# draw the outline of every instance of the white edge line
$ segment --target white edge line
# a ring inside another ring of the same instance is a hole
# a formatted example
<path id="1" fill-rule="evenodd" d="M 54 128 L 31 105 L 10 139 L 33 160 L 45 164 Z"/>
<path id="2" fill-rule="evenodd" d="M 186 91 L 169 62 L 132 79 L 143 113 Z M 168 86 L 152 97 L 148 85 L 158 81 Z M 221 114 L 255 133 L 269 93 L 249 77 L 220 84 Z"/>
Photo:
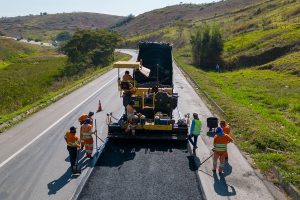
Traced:
<path id="1" fill-rule="evenodd" d="M 32 140 L 8 158 L 0 164 L 0 168 L 2 167 L 15 157 L 20 153 L 23 151 L 37 140 L 42 136 L 48 131 L 56 125 L 66 117 L 88 100 L 101 90 L 113 81 L 117 76 L 116 76 L 112 78 L 111 81 L 108 82 L 100 88 L 93 93 L 87 98 L 75 107 L 70 111 L 63 116 L 50 126 L 42 132 Z"/>

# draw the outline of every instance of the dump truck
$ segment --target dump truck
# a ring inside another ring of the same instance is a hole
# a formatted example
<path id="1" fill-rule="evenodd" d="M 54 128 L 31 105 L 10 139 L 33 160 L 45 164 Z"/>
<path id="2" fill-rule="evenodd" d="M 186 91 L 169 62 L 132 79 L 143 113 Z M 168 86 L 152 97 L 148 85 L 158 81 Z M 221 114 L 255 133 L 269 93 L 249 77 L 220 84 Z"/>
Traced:
<path id="1" fill-rule="evenodd" d="M 174 93 L 173 76 L 173 68 L 172 47 L 169 43 L 146 42 L 140 42 L 139 47 L 137 61 L 135 62 L 127 62 L 121 61 L 114 63 L 113 67 L 118 69 L 118 86 L 120 93 L 120 97 L 123 98 L 124 113 L 117 122 L 111 123 L 110 115 L 108 113 L 108 138 L 125 138 L 148 139 L 165 139 L 186 140 L 188 132 L 187 120 L 179 118 L 176 122 L 173 116 L 173 111 L 177 108 L 178 100 L 178 93 Z M 133 107 L 135 111 L 133 119 L 129 121 L 127 118 L 126 107 L 130 102 L 134 102 Z M 123 80 L 120 76 L 120 70 L 123 69 L 132 70 L 132 80 Z"/>

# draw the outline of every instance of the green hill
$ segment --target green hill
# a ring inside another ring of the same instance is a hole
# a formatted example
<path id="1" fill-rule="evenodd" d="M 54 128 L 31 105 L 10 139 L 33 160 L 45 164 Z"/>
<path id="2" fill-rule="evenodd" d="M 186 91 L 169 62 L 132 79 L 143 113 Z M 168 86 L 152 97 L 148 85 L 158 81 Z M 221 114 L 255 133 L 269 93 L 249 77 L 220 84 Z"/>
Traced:
<path id="1" fill-rule="evenodd" d="M 106 28 L 110 27 L 125 18 L 121 16 L 108 15 L 104 14 L 92 13 L 79 12 L 77 13 L 70 13 L 54 14 L 40 15 L 24 16 L 20 17 L 2 18 L 0 20 L 0 32 L 8 36 L 29 38 L 36 39 L 44 41 L 49 41 L 60 32 L 65 31 L 73 32 L 77 29 L 94 28 Z"/>
<path id="2" fill-rule="evenodd" d="M 189 12 L 180 19 L 176 20 L 164 28 L 159 28 L 155 29 L 155 25 L 151 26 L 151 30 L 143 34 L 139 34 L 139 28 L 135 27 L 134 22 L 140 18 L 139 16 L 122 28 L 131 27 L 129 35 L 135 33 L 133 37 L 128 37 L 125 45 L 134 47 L 139 40 L 149 40 L 164 41 L 173 43 L 176 48 L 183 48 L 190 49 L 189 39 L 191 30 L 203 23 L 213 24 L 214 23 L 218 24 L 222 27 L 225 41 L 225 45 L 223 57 L 224 61 L 224 69 L 231 70 L 238 68 L 256 66 L 266 67 L 265 64 L 268 64 L 268 68 L 276 70 L 282 70 L 278 66 L 274 68 L 269 64 L 282 56 L 285 56 L 291 53 L 297 53 L 300 49 L 300 19 L 299 21 L 300 6 L 299 2 L 295 0 L 269 0 L 248 2 L 231 0 L 218 3 L 203 5 L 206 9 L 202 9 L 198 14 L 193 14 L 191 19 Z M 288 68 L 283 66 L 282 71 L 289 71 L 294 74 L 300 74 L 299 67 L 291 62 Z M 173 8 L 183 7 L 182 10 L 189 6 L 192 8 L 202 5 L 178 5 L 173 7 L 167 7 L 162 10 L 167 13 L 174 13 Z M 218 8 L 224 12 L 213 15 L 205 10 L 212 7 Z M 143 24 L 150 23 L 147 19 L 138 23 Z M 155 15 L 157 10 L 150 12 L 146 15 Z M 206 13 L 206 18 L 202 16 Z M 234 3 L 240 2 L 239 5 Z"/>

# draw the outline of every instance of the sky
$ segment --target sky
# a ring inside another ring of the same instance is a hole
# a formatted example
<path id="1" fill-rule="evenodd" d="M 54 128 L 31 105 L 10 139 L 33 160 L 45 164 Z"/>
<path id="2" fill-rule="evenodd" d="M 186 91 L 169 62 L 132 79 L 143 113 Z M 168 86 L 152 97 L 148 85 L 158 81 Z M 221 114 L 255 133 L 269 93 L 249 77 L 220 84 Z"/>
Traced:
<path id="1" fill-rule="evenodd" d="M 179 4 L 180 2 L 185 3 L 196 3 L 196 4 L 213 2 L 210 0 L 146 0 L 0 0 L 0 17 L 5 17 L 22 16 L 32 14 L 36 15 L 42 12 L 46 12 L 50 14 L 66 12 L 91 12 L 124 16 L 131 14 L 136 16 L 145 12 L 155 9 L 160 8 L 171 5 Z"/>

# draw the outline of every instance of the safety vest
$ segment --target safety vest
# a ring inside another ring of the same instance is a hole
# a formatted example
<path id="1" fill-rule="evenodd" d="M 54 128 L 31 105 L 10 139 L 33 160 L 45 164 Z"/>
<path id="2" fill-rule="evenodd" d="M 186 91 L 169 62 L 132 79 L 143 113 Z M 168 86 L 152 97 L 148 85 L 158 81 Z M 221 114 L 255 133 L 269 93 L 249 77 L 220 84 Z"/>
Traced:
<path id="1" fill-rule="evenodd" d="M 72 147 L 79 147 L 80 143 L 78 137 L 77 138 L 76 134 L 73 134 L 69 132 L 68 131 L 65 135 L 65 139 L 67 144 L 67 146 Z"/>
<path id="2" fill-rule="evenodd" d="M 214 151 L 217 152 L 227 152 L 227 144 L 233 141 L 233 140 L 229 135 L 225 134 L 222 136 L 215 136 L 214 139 Z"/>
<path id="3" fill-rule="evenodd" d="M 83 124 L 81 127 L 81 131 L 82 139 L 88 139 L 92 138 L 92 126 L 89 124 Z"/>
<path id="4" fill-rule="evenodd" d="M 200 135 L 201 127 L 201 121 L 198 119 L 193 119 L 194 121 L 194 126 L 192 132 L 193 135 L 198 136 Z"/>
<path id="5" fill-rule="evenodd" d="M 219 152 L 226 152 L 227 150 L 227 144 L 214 144 L 214 151 Z"/>

